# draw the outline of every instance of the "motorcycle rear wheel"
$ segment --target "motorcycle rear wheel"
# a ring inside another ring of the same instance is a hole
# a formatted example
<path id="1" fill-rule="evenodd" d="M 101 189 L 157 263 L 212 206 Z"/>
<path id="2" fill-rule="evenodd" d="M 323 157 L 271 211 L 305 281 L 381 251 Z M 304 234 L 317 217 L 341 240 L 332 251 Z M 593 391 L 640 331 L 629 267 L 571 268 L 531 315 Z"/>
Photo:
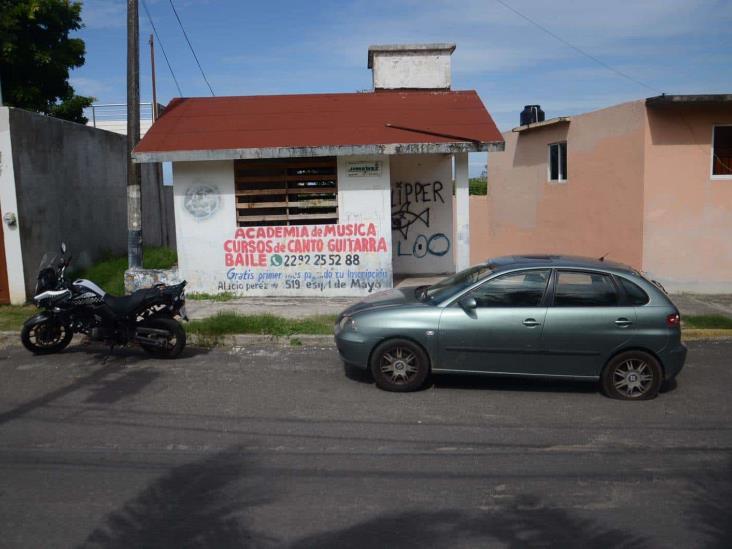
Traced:
<path id="1" fill-rule="evenodd" d="M 50 354 L 59 352 L 68 346 L 72 339 L 73 333 L 70 327 L 66 325 L 56 323 L 51 320 L 47 320 L 41 323 L 30 325 L 24 325 L 21 332 L 21 341 L 25 348 L 35 354 Z"/>
<path id="2" fill-rule="evenodd" d="M 170 334 L 164 347 L 160 347 L 153 345 L 140 342 L 140 346 L 150 355 L 157 358 L 169 359 L 173 359 L 180 355 L 186 344 L 186 334 L 182 325 L 174 319 L 170 318 L 155 318 L 146 321 L 140 325 L 143 327 L 153 328 L 161 330 L 165 330 Z"/>

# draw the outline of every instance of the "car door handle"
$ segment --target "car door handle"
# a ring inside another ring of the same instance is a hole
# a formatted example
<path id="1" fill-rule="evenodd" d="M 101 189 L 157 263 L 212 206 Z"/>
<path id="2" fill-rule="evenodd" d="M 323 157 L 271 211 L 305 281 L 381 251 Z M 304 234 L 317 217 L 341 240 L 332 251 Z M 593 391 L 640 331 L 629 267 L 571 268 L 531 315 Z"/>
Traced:
<path id="1" fill-rule="evenodd" d="M 523 321 L 523 325 L 527 326 L 528 327 L 533 327 L 538 326 L 542 323 L 536 321 L 534 318 L 528 318 Z"/>
<path id="2" fill-rule="evenodd" d="M 614 321 L 614 322 L 617 326 L 622 328 L 625 327 L 632 325 L 632 321 L 626 318 L 621 317 Z"/>

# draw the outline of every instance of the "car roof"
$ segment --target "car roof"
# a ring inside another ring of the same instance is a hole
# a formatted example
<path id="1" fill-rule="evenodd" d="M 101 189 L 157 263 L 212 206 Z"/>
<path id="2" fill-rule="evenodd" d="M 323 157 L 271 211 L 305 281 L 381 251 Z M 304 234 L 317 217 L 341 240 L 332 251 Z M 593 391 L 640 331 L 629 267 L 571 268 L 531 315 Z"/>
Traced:
<path id="1" fill-rule="evenodd" d="M 627 265 L 602 258 L 593 258 L 578 256 L 567 255 L 535 254 L 528 254 L 524 255 L 518 255 L 504 256 L 488 259 L 484 264 L 491 266 L 495 270 L 499 271 L 527 267 L 540 267 L 544 266 L 558 268 L 586 268 L 617 272 L 622 272 L 628 274 L 636 274 L 637 270 Z"/>

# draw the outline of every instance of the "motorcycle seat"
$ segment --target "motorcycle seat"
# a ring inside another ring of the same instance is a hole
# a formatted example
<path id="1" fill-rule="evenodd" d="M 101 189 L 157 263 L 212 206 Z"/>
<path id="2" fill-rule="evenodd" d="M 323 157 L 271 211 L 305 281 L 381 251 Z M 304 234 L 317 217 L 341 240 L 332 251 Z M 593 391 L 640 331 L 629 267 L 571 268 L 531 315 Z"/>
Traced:
<path id="1" fill-rule="evenodd" d="M 103 299 L 106 305 L 110 307 L 115 314 L 121 316 L 126 316 L 132 313 L 143 305 L 148 299 L 156 297 L 160 295 L 159 289 L 155 288 L 139 289 L 129 295 L 117 297 L 106 293 Z"/>

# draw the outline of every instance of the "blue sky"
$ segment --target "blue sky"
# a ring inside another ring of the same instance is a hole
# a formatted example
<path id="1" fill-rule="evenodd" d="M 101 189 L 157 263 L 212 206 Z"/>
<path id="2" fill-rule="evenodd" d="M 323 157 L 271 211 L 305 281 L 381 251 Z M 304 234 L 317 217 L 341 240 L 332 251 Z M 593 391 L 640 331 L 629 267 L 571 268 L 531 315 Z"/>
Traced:
<path id="1" fill-rule="evenodd" d="M 428 0 L 309 1 L 173 0 L 216 95 L 365 91 L 372 85 L 366 63 L 369 44 L 420 42 L 454 42 L 458 45 L 453 57 L 453 89 L 476 89 L 502 131 L 517 125 L 519 113 L 525 104 L 540 103 L 549 117 L 573 114 L 657 94 L 655 90 L 671 93 L 732 93 L 732 0 L 659 0 L 573 1 L 503 0 L 563 38 L 614 67 L 649 85 L 653 90 L 617 76 L 548 35 L 493 0 L 466 1 Z M 71 80 L 78 93 L 92 95 L 102 103 L 125 102 L 126 48 L 125 42 L 126 4 L 124 0 L 85 0 L 82 12 L 85 28 L 78 33 L 87 43 L 86 65 L 72 72 Z M 209 95 L 167 0 L 145 0 L 185 97 Z M 144 101 L 151 98 L 148 40 L 151 29 L 141 3 L 141 95 Z M 178 94 L 158 46 L 156 53 L 159 102 L 164 103 Z M 471 156 L 471 175 L 479 174 L 485 159 L 483 154 Z"/>

